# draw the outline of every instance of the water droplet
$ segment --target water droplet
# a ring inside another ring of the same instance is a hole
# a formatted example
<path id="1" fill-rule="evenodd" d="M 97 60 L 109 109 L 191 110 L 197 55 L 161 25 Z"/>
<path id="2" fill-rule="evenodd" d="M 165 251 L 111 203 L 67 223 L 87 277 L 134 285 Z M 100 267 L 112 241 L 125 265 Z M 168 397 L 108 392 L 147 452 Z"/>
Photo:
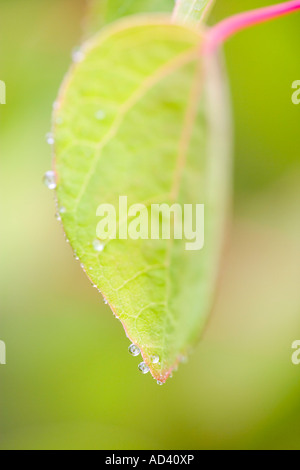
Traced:
<path id="1" fill-rule="evenodd" d="M 105 298 L 103 301 L 106 306 L 108 303 L 108 302 Z"/>
<path id="2" fill-rule="evenodd" d="M 128 349 L 129 353 L 133 356 L 138 356 L 140 354 L 140 350 L 135 344 L 131 344 Z"/>
<path id="3" fill-rule="evenodd" d="M 158 386 L 159 385 L 163 385 L 163 382 L 162 382 L 158 380 L 157 381 Z"/>
<path id="4" fill-rule="evenodd" d="M 93 284 L 93 288 L 97 288 L 97 285 L 95 284 Z"/>
<path id="5" fill-rule="evenodd" d="M 50 145 L 54 145 L 55 142 L 54 137 L 52 133 L 47 133 L 46 136 L 46 142 Z"/>
<path id="6" fill-rule="evenodd" d="M 102 243 L 99 239 L 95 239 L 92 244 L 93 244 L 93 246 L 94 250 L 98 252 L 102 252 L 105 246 L 103 242 Z"/>
<path id="7" fill-rule="evenodd" d="M 43 180 L 45 185 L 50 189 L 53 190 L 57 187 L 56 180 L 55 172 L 53 171 L 47 171 L 44 176 Z"/>
<path id="8" fill-rule="evenodd" d="M 102 110 L 98 110 L 95 114 L 96 119 L 99 120 L 103 120 L 106 116 L 105 112 Z"/>
<path id="9" fill-rule="evenodd" d="M 84 60 L 85 56 L 84 52 L 79 49 L 81 48 L 75 48 L 72 52 L 72 58 L 75 63 L 78 63 Z"/>
<path id="10" fill-rule="evenodd" d="M 74 257 L 76 261 L 79 261 L 79 257 L 75 254 L 75 256 Z"/>
<path id="11" fill-rule="evenodd" d="M 145 362 L 141 362 L 138 366 L 139 370 L 144 374 L 147 374 L 150 370 L 150 369 L 146 363 Z"/>
<path id="12" fill-rule="evenodd" d="M 152 363 L 155 364 L 159 363 L 159 356 L 157 355 L 152 355 L 151 358 L 150 357 Z"/>
<path id="13" fill-rule="evenodd" d="M 57 221 L 61 221 L 61 219 L 62 221 L 61 216 L 59 212 L 58 211 L 55 215 Z"/>
<path id="14" fill-rule="evenodd" d="M 62 214 L 66 213 L 66 208 L 64 207 L 60 207 L 58 210 L 60 214 Z"/>

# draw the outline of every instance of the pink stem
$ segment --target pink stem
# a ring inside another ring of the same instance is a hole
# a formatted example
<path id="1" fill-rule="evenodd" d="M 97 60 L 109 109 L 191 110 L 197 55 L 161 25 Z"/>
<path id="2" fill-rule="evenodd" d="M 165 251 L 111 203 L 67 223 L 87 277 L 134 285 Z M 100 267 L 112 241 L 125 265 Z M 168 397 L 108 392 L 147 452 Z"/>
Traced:
<path id="1" fill-rule="evenodd" d="M 221 44 L 227 39 L 239 31 L 254 25 L 265 22 L 272 19 L 289 14 L 300 9 L 300 0 L 293 0 L 273 6 L 262 8 L 239 14 L 224 20 L 209 30 L 203 47 L 203 53 L 212 53 Z"/>

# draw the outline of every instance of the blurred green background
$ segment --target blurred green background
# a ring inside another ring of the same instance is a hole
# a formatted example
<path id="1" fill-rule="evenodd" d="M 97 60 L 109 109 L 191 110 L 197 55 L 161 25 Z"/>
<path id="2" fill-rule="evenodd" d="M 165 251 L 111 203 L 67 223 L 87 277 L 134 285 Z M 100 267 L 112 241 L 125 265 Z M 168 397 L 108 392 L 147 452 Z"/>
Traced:
<path id="1" fill-rule="evenodd" d="M 300 106 L 291 104 L 292 82 L 300 79 L 300 13 L 241 33 L 226 44 L 225 51 L 231 87 L 235 125 L 234 204 L 215 307 L 202 340 L 188 361 L 165 386 L 159 388 L 150 376 L 142 376 L 137 369 L 138 360 L 127 353 L 128 342 L 122 329 L 75 261 L 54 215 L 55 210 L 52 195 L 41 183 L 42 175 L 51 167 L 50 150 L 45 142 L 45 135 L 50 127 L 50 113 L 61 81 L 70 63 L 71 49 L 81 41 L 83 19 L 86 13 L 86 1 L 79 0 L 0 0 L 1 12 L 0 79 L 7 83 L 7 105 L 0 106 L 1 134 L 1 304 L 0 337 L 7 345 L 7 365 L 0 368 L 0 449 L 277 449 L 300 449 L 300 368 L 291 364 L 292 342 L 300 337 L 300 154 Z M 217 0 L 210 22 L 214 22 L 236 12 L 273 3 L 267 0 Z"/>

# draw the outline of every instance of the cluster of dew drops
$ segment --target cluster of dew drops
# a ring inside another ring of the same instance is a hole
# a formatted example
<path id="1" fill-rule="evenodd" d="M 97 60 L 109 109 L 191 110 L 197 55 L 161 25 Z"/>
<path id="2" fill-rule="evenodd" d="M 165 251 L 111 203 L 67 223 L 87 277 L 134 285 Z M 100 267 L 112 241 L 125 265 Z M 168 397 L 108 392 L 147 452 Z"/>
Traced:
<path id="1" fill-rule="evenodd" d="M 56 189 L 57 186 L 56 181 L 55 173 L 52 171 L 48 171 L 44 176 L 44 182 L 47 187 L 52 190 Z M 103 251 L 104 245 L 99 239 L 95 239 L 92 244 L 95 251 L 99 253 Z M 134 357 L 140 355 L 141 351 L 135 344 L 131 344 L 128 349 L 130 354 Z M 140 362 L 138 368 L 142 374 L 146 374 L 150 371 L 150 367 L 144 362 Z M 57 210 L 56 218 L 60 221 L 61 219 L 61 215 L 67 211 L 62 207 Z M 154 355 L 150 357 L 153 364 L 158 364 L 160 360 L 158 355 Z M 157 380 L 157 385 L 163 385 L 163 382 Z M 79 257 L 75 254 L 75 259 L 79 261 Z M 103 300 L 106 305 L 108 303 L 106 299 Z M 93 287 L 97 288 L 97 284 L 93 284 Z M 83 269 L 84 267 L 82 264 L 81 266 Z"/>
<path id="2" fill-rule="evenodd" d="M 45 173 L 44 178 L 44 182 L 47 187 L 52 190 L 57 188 L 55 172 L 50 170 Z M 74 64 L 82 62 L 85 58 L 85 53 L 79 47 L 75 47 L 72 52 L 72 59 Z M 94 116 L 96 120 L 101 121 L 106 118 L 106 114 L 104 110 L 99 109 L 95 112 Z M 52 132 L 46 133 L 46 141 L 50 146 L 54 146 L 55 142 L 54 136 Z M 55 124 L 63 124 L 63 118 L 59 116 L 55 118 Z M 53 110 L 58 110 L 59 106 L 59 102 L 55 101 L 53 104 Z"/>
<path id="3" fill-rule="evenodd" d="M 48 189 L 53 190 L 57 189 L 56 173 L 52 170 L 48 170 L 45 174 L 43 179 L 44 183 Z M 74 64 L 82 62 L 85 58 L 85 54 L 79 47 L 75 47 L 72 52 L 72 59 Z M 99 253 L 104 250 L 105 244 L 98 239 L 95 239 L 92 243 L 94 250 Z M 106 114 L 104 110 L 100 109 L 95 112 L 94 116 L 96 120 L 101 121 L 106 118 Z M 55 142 L 54 134 L 51 132 L 46 133 L 46 141 L 49 146 L 54 146 Z M 59 207 L 57 211 L 56 216 L 57 220 L 61 221 L 62 214 L 66 213 L 66 209 L 63 207 Z M 55 119 L 55 124 L 63 124 L 63 118 L 58 115 Z M 57 111 L 59 108 L 59 102 L 55 101 L 53 104 L 53 109 Z M 75 252 L 75 257 L 78 261 L 79 259 Z M 82 264 L 81 266 L 83 269 L 84 267 Z M 68 238 L 66 242 L 69 242 Z M 98 287 L 95 284 L 94 287 Z M 104 302 L 107 303 L 106 299 Z"/>
<path id="4" fill-rule="evenodd" d="M 46 187 L 51 190 L 55 190 L 57 187 L 57 181 L 55 172 L 53 170 L 49 170 L 44 174 L 43 181 Z M 105 249 L 105 244 L 98 239 L 94 239 L 92 243 L 93 248 L 97 253 L 101 253 Z M 72 54 L 73 62 L 81 62 L 84 58 L 84 54 L 76 49 Z M 52 132 L 48 132 L 45 137 L 48 145 L 54 146 L 55 142 L 54 134 Z M 67 211 L 65 207 L 57 207 L 56 218 L 60 222 L 62 219 L 62 215 L 66 213 Z M 99 121 L 105 119 L 106 115 L 103 110 L 97 110 L 95 114 L 95 118 Z M 56 117 L 55 122 L 57 124 L 62 124 L 63 122 L 62 117 Z M 53 105 L 53 109 L 56 110 L 60 107 L 57 101 L 55 101 Z M 75 251 L 74 255 L 76 260 L 79 261 L 79 258 Z M 85 270 L 84 264 L 81 264 L 81 269 Z M 99 290 L 96 284 L 93 284 L 93 287 Z M 105 298 L 103 303 L 108 304 L 108 302 Z M 66 238 L 67 244 L 70 241 Z"/>
<path id="5" fill-rule="evenodd" d="M 47 171 L 44 177 L 44 183 L 49 189 L 53 190 L 57 187 L 55 173 L 52 171 Z M 102 252 L 104 248 L 104 244 L 98 239 L 93 240 L 93 246 L 94 250 L 98 252 Z M 131 344 L 128 349 L 130 354 L 135 357 L 140 355 L 141 351 L 135 344 Z M 140 362 L 138 368 L 142 374 L 147 374 L 150 370 L 149 366 L 144 362 Z M 153 364 L 158 364 L 160 360 L 158 355 L 154 355 L 150 357 Z M 61 220 L 61 214 L 66 212 L 65 208 L 60 208 L 56 216 L 57 220 Z M 163 382 L 157 380 L 157 385 L 163 385 Z M 75 253 L 75 259 L 79 260 L 78 256 Z M 97 288 L 97 284 L 94 284 L 93 287 Z M 106 304 L 108 303 L 105 298 L 104 303 Z M 81 268 L 84 268 L 83 264 Z"/>
<path id="6" fill-rule="evenodd" d="M 43 180 L 47 188 L 54 191 L 57 187 L 56 175 L 54 171 L 50 170 L 45 173 Z M 78 49 L 75 49 L 72 54 L 73 62 L 76 63 L 81 62 L 84 58 L 84 53 Z M 105 244 L 98 239 L 95 239 L 92 243 L 94 250 L 99 253 L 104 250 Z M 135 344 L 131 344 L 128 349 L 130 354 L 135 357 L 141 353 L 140 349 Z M 150 371 L 150 367 L 144 362 L 140 362 L 138 368 L 142 374 L 146 374 Z M 51 146 L 53 146 L 55 142 L 54 136 L 51 132 L 46 134 L 46 142 Z M 98 120 L 103 120 L 106 116 L 104 110 L 97 110 L 94 117 Z M 66 209 L 63 207 L 59 207 L 56 216 L 57 220 L 61 221 L 62 214 L 66 213 Z M 152 364 L 159 364 L 160 359 L 158 355 L 154 355 L 150 358 Z M 56 118 L 56 123 L 61 124 L 62 122 L 62 118 Z M 53 106 L 54 110 L 59 107 L 56 101 Z M 163 382 L 157 380 L 157 385 L 163 385 Z M 103 300 L 106 305 L 108 303 L 106 299 Z M 79 259 L 75 253 L 76 260 L 80 260 Z M 94 284 L 93 287 L 97 288 L 97 285 Z M 82 264 L 81 266 L 83 269 L 84 267 Z"/>
<path id="7" fill-rule="evenodd" d="M 141 351 L 140 351 L 139 347 L 134 344 L 131 344 L 128 349 L 129 353 L 133 356 L 135 357 L 140 355 Z M 150 367 L 144 362 L 140 362 L 142 363 L 139 363 L 138 368 L 140 370 L 142 374 L 146 374 L 150 371 Z M 151 359 L 152 364 L 159 364 L 160 359 L 158 355 L 152 355 L 150 359 Z M 163 385 L 163 382 L 157 380 L 157 384 L 159 385 Z"/>
<path id="8" fill-rule="evenodd" d="M 47 187 L 52 190 L 56 189 L 57 185 L 56 180 L 56 176 L 54 171 L 47 171 L 44 177 L 44 182 Z M 99 253 L 103 251 L 105 244 L 98 239 L 95 239 L 92 244 L 95 251 Z M 140 349 L 135 344 L 131 344 L 128 349 L 130 354 L 135 357 L 141 353 Z M 144 362 L 141 362 L 138 367 L 142 374 L 146 374 L 150 371 L 150 367 Z M 57 212 L 56 217 L 61 222 L 61 215 L 67 211 L 64 207 L 60 207 Z M 150 358 L 152 364 L 158 364 L 160 360 L 158 355 L 154 355 Z M 157 380 L 157 385 L 163 385 L 163 382 Z M 79 261 L 79 257 L 75 254 L 75 259 Z M 50 138 L 47 134 L 46 140 L 50 140 Z M 106 305 L 108 303 L 106 299 L 103 300 Z M 97 288 L 97 284 L 93 284 L 93 287 Z M 83 269 L 84 267 L 82 264 L 81 266 Z M 52 145 L 52 139 L 51 142 Z"/>
<path id="9" fill-rule="evenodd" d="M 44 183 L 49 190 L 55 190 L 57 186 L 55 171 L 50 170 L 45 173 L 44 178 Z M 98 239 L 95 239 L 92 244 L 95 251 L 99 253 L 103 251 L 105 244 Z M 129 347 L 129 353 L 133 356 L 138 356 L 140 353 L 140 349 L 136 345 L 132 344 Z M 147 374 L 150 370 L 149 366 L 145 362 L 141 362 L 138 367 L 142 374 Z M 64 207 L 60 207 L 57 212 L 56 216 L 57 220 L 61 221 L 62 214 L 66 213 L 66 209 Z M 54 145 L 54 136 L 50 133 L 46 135 L 46 140 L 49 145 Z M 153 355 L 151 358 L 151 362 L 154 364 L 159 364 L 159 356 Z M 164 383 L 158 380 L 156 384 L 160 385 Z M 78 256 L 75 253 L 75 259 L 79 260 Z M 106 299 L 103 300 L 106 305 L 108 303 Z M 97 288 L 97 284 L 93 284 L 93 287 Z M 85 267 L 82 265 L 83 269 Z"/>
<path id="10" fill-rule="evenodd" d="M 44 183 L 48 189 L 53 190 L 57 188 L 56 176 L 54 171 L 50 170 L 45 173 L 43 180 Z M 104 249 L 105 247 L 105 243 L 98 239 L 94 239 L 92 243 L 93 248 L 97 253 L 101 253 Z M 65 207 L 59 207 L 57 210 L 56 215 L 56 219 L 59 221 L 63 220 L 62 219 L 62 215 L 66 213 L 67 212 Z M 76 252 L 74 252 L 74 256 L 77 262 L 81 259 L 78 257 Z M 100 293 L 102 293 L 101 292 L 96 284 L 92 284 L 94 288 L 97 288 Z M 80 267 L 84 270 L 85 270 L 85 266 L 81 263 Z M 104 303 L 108 305 L 108 301 L 104 298 Z M 66 238 L 67 244 L 70 241 Z M 89 269 L 92 270 L 92 267 Z"/>
<path id="11" fill-rule="evenodd" d="M 44 176 L 43 181 L 46 187 L 51 190 L 55 190 L 57 186 L 56 177 L 55 172 L 51 170 L 46 172 Z M 99 253 L 103 251 L 105 246 L 105 244 L 98 239 L 95 239 L 92 243 L 94 250 Z M 59 207 L 56 214 L 56 219 L 61 222 L 62 215 L 66 213 L 66 208 L 62 207 Z M 79 261 L 79 257 L 78 257 L 75 252 L 75 259 Z M 68 239 L 67 242 L 69 242 Z M 96 285 L 93 286 L 96 287 Z M 107 303 L 106 300 L 105 303 Z"/>

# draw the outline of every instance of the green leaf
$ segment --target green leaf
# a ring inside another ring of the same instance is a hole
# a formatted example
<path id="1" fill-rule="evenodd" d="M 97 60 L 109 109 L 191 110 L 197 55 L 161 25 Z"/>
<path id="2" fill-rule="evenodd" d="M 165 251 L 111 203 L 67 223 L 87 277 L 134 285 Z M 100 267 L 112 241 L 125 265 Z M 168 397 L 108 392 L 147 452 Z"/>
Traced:
<path id="1" fill-rule="evenodd" d="M 171 13 L 174 6 L 174 0 L 100 0 L 91 0 L 86 25 L 89 32 L 97 32 L 101 27 L 107 23 L 110 23 L 120 18 L 138 13 Z"/>
<path id="2" fill-rule="evenodd" d="M 199 23 L 202 18 L 208 10 L 213 4 L 215 0 L 177 0 L 176 5 L 174 11 L 174 17 L 175 21 L 188 22 L 191 24 L 195 24 Z"/>
<path id="3" fill-rule="evenodd" d="M 91 281 L 98 286 L 114 313 L 121 321 L 129 339 L 141 349 L 144 360 L 149 366 L 153 377 L 164 382 L 176 365 L 198 338 L 204 327 L 212 303 L 224 230 L 230 174 L 230 131 L 225 83 L 217 56 L 206 57 L 205 63 L 199 53 L 203 35 L 193 29 L 169 23 L 168 18 L 149 17 L 133 17 L 108 27 L 82 47 L 83 61 L 73 65 L 61 89 L 54 115 L 55 151 L 54 166 L 57 177 L 57 198 L 59 208 L 63 207 L 62 220 L 66 235 Z M 128 205 L 142 203 L 148 206 L 153 203 L 205 204 L 205 247 L 199 251 L 186 251 L 185 240 L 109 240 L 100 254 L 93 246 L 99 221 L 96 212 L 99 204 L 108 203 L 118 208 L 119 196 L 128 196 Z M 159 364 L 150 363 L 153 355 L 159 355 Z"/>

